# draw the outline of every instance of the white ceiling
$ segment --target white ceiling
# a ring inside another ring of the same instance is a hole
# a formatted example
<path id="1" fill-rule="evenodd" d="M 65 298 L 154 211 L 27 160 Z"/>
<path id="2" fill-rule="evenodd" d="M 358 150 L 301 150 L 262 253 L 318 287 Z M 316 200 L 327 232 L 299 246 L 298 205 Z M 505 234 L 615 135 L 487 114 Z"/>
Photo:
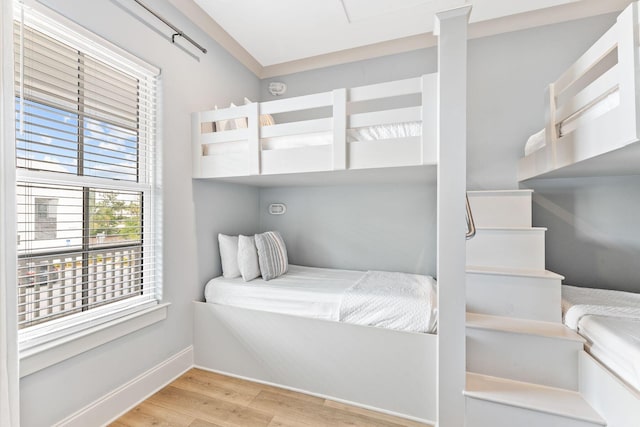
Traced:
<path id="1" fill-rule="evenodd" d="M 202 27 L 202 17 L 195 18 L 194 10 L 204 11 L 227 38 L 232 40 L 262 68 L 275 67 L 284 64 L 325 57 L 338 53 L 368 47 L 368 56 L 375 56 L 375 46 L 422 36 L 433 32 L 435 12 L 444 10 L 470 3 L 473 7 L 469 22 L 484 26 L 483 33 L 487 33 L 486 27 L 493 22 L 497 23 L 495 33 L 578 18 L 622 9 L 630 0 L 468 0 L 369 0 L 169 0 Z M 397 50 L 403 50 L 400 42 Z M 316 60 L 316 66 L 323 65 Z M 508 25 L 512 21 L 518 25 Z"/>

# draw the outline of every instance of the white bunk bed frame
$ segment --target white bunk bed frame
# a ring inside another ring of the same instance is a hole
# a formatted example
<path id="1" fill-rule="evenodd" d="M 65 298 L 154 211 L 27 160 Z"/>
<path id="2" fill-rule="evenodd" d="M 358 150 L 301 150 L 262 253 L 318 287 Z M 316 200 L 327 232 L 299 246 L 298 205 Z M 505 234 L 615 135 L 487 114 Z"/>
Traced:
<path id="1" fill-rule="evenodd" d="M 321 396 L 410 418 L 449 427 L 464 427 L 465 345 L 465 271 L 466 111 L 467 25 L 471 6 L 464 6 L 436 14 L 438 45 L 438 73 L 414 79 L 243 106 L 230 109 L 194 114 L 192 120 L 194 178 L 213 178 L 259 185 L 276 177 L 284 177 L 282 183 L 294 185 L 311 172 L 345 171 L 372 168 L 382 171 L 410 166 L 437 165 L 437 208 L 438 334 L 425 334 L 397 331 L 252 310 L 194 301 L 194 362 L 198 367 Z M 422 137 L 362 142 L 347 144 L 345 128 L 410 120 L 422 121 Z M 333 143 L 325 147 L 261 150 L 260 137 L 333 130 Z M 412 108 L 356 115 L 347 113 L 348 101 L 377 99 L 422 92 L 422 105 Z M 259 128 L 259 114 L 287 112 L 332 105 L 333 117 Z M 206 157 L 203 146 L 224 141 L 245 141 L 249 146 L 244 153 Z M 240 117 L 248 118 L 248 128 L 217 133 L 202 133 L 202 123 Z"/>
<path id="2" fill-rule="evenodd" d="M 251 103 L 241 106 L 192 114 L 192 121 L 194 178 L 221 178 L 363 169 L 374 168 L 436 165 L 436 102 L 437 74 L 430 74 L 421 77 L 347 89 L 343 88 L 327 92 L 258 103 Z M 347 142 L 347 129 L 374 126 L 382 126 L 401 122 L 422 122 L 422 136 L 416 136 L 364 141 Z M 313 134 L 323 132 L 332 134 L 331 144 L 303 146 L 291 148 L 262 149 L 261 139 Z M 422 104 L 409 107 L 351 114 L 349 110 L 354 103 L 378 101 L 393 97 L 421 94 Z M 330 106 L 332 112 L 329 117 L 260 126 L 259 115 L 298 112 Z M 212 121 L 245 119 L 248 124 L 246 128 L 214 132 L 210 131 Z M 246 148 L 240 151 L 208 154 L 207 146 L 229 142 L 236 144 L 243 144 Z"/>
<path id="3" fill-rule="evenodd" d="M 615 24 L 548 88 L 544 147 L 520 159 L 518 177 L 519 181 L 535 178 L 545 178 L 583 176 L 638 174 L 640 169 L 640 86 L 640 49 L 638 3 L 634 2 L 620 14 Z M 576 129 L 564 135 L 559 135 L 562 122 L 585 111 L 616 90 L 619 97 L 619 104 L 605 113 L 579 124 Z"/>
<path id="4" fill-rule="evenodd" d="M 520 159 L 518 175 L 519 182 L 535 178 L 547 178 L 635 174 L 640 173 L 640 25 L 639 2 L 632 2 L 619 16 L 615 24 L 554 82 L 549 85 L 547 93 L 547 111 L 545 131 L 545 146 Z M 615 374 L 585 351 L 581 351 L 579 362 L 579 390 L 592 407 L 598 411 L 611 426 L 627 426 L 636 425 L 636 420 L 640 420 L 640 392 L 624 382 Z M 616 91 L 619 98 L 618 105 L 593 119 L 582 122 L 572 131 L 560 136 L 560 128 L 564 120 L 581 113 Z"/>

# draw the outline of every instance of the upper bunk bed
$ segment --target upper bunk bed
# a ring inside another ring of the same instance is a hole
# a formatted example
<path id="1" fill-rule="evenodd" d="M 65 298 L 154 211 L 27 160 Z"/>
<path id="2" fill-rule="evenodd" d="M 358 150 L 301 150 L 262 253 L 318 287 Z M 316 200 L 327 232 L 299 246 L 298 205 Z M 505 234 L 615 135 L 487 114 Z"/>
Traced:
<path id="1" fill-rule="evenodd" d="M 525 147 L 525 156 L 519 160 L 518 181 L 536 178 L 546 178 L 640 174 L 640 116 L 640 49 L 638 3 L 634 2 L 621 13 L 615 24 L 554 82 L 549 85 L 547 95 L 546 125 L 544 130 L 532 136 Z"/>
<path id="2" fill-rule="evenodd" d="M 257 185 L 269 185 L 291 182 L 290 174 L 296 174 L 295 180 L 306 179 L 311 175 L 324 180 L 336 178 L 336 171 L 367 178 L 373 176 L 364 170 L 375 168 L 379 177 L 422 177 L 432 175 L 423 168 L 405 168 L 412 166 L 436 165 L 436 132 L 437 72 L 420 77 L 326 92 L 259 103 L 248 102 L 244 106 L 192 113 L 193 178 L 213 178 Z"/>

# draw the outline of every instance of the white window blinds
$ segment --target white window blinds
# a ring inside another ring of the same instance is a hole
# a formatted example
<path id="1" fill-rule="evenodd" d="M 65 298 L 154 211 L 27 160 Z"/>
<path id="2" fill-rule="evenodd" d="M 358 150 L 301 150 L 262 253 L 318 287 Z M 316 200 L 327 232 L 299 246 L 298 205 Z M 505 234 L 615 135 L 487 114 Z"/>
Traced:
<path id="1" fill-rule="evenodd" d="M 156 303 L 159 298 L 161 266 L 158 261 L 158 241 L 155 231 L 159 227 L 155 127 L 157 70 L 93 35 L 66 27 L 33 10 L 19 6 L 14 28 L 16 107 L 16 135 L 18 262 L 18 314 L 22 337 L 37 337 L 57 326 L 81 328 L 83 323 L 95 325 L 96 316 L 112 319 L 116 313 L 129 313 L 133 307 Z"/>

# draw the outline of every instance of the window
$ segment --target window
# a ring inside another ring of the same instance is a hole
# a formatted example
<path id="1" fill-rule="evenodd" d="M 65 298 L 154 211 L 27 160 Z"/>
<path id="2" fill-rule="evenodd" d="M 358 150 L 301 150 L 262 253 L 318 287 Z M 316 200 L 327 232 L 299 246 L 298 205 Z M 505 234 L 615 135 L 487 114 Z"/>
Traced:
<path id="1" fill-rule="evenodd" d="M 17 207 L 18 255 L 18 320 L 21 331 L 21 349 L 43 342 L 43 336 L 64 336 L 65 331 L 78 331 L 156 304 L 160 298 L 160 265 L 157 261 L 158 241 L 154 231 L 158 229 L 155 136 L 155 98 L 157 70 L 77 27 L 70 28 L 25 5 L 23 13 L 17 13 L 14 29 L 15 50 Z"/>
<path id="2" fill-rule="evenodd" d="M 35 233 L 34 238 L 37 240 L 50 240 L 56 238 L 57 224 L 56 208 L 58 200 L 57 198 L 35 198 Z"/>

